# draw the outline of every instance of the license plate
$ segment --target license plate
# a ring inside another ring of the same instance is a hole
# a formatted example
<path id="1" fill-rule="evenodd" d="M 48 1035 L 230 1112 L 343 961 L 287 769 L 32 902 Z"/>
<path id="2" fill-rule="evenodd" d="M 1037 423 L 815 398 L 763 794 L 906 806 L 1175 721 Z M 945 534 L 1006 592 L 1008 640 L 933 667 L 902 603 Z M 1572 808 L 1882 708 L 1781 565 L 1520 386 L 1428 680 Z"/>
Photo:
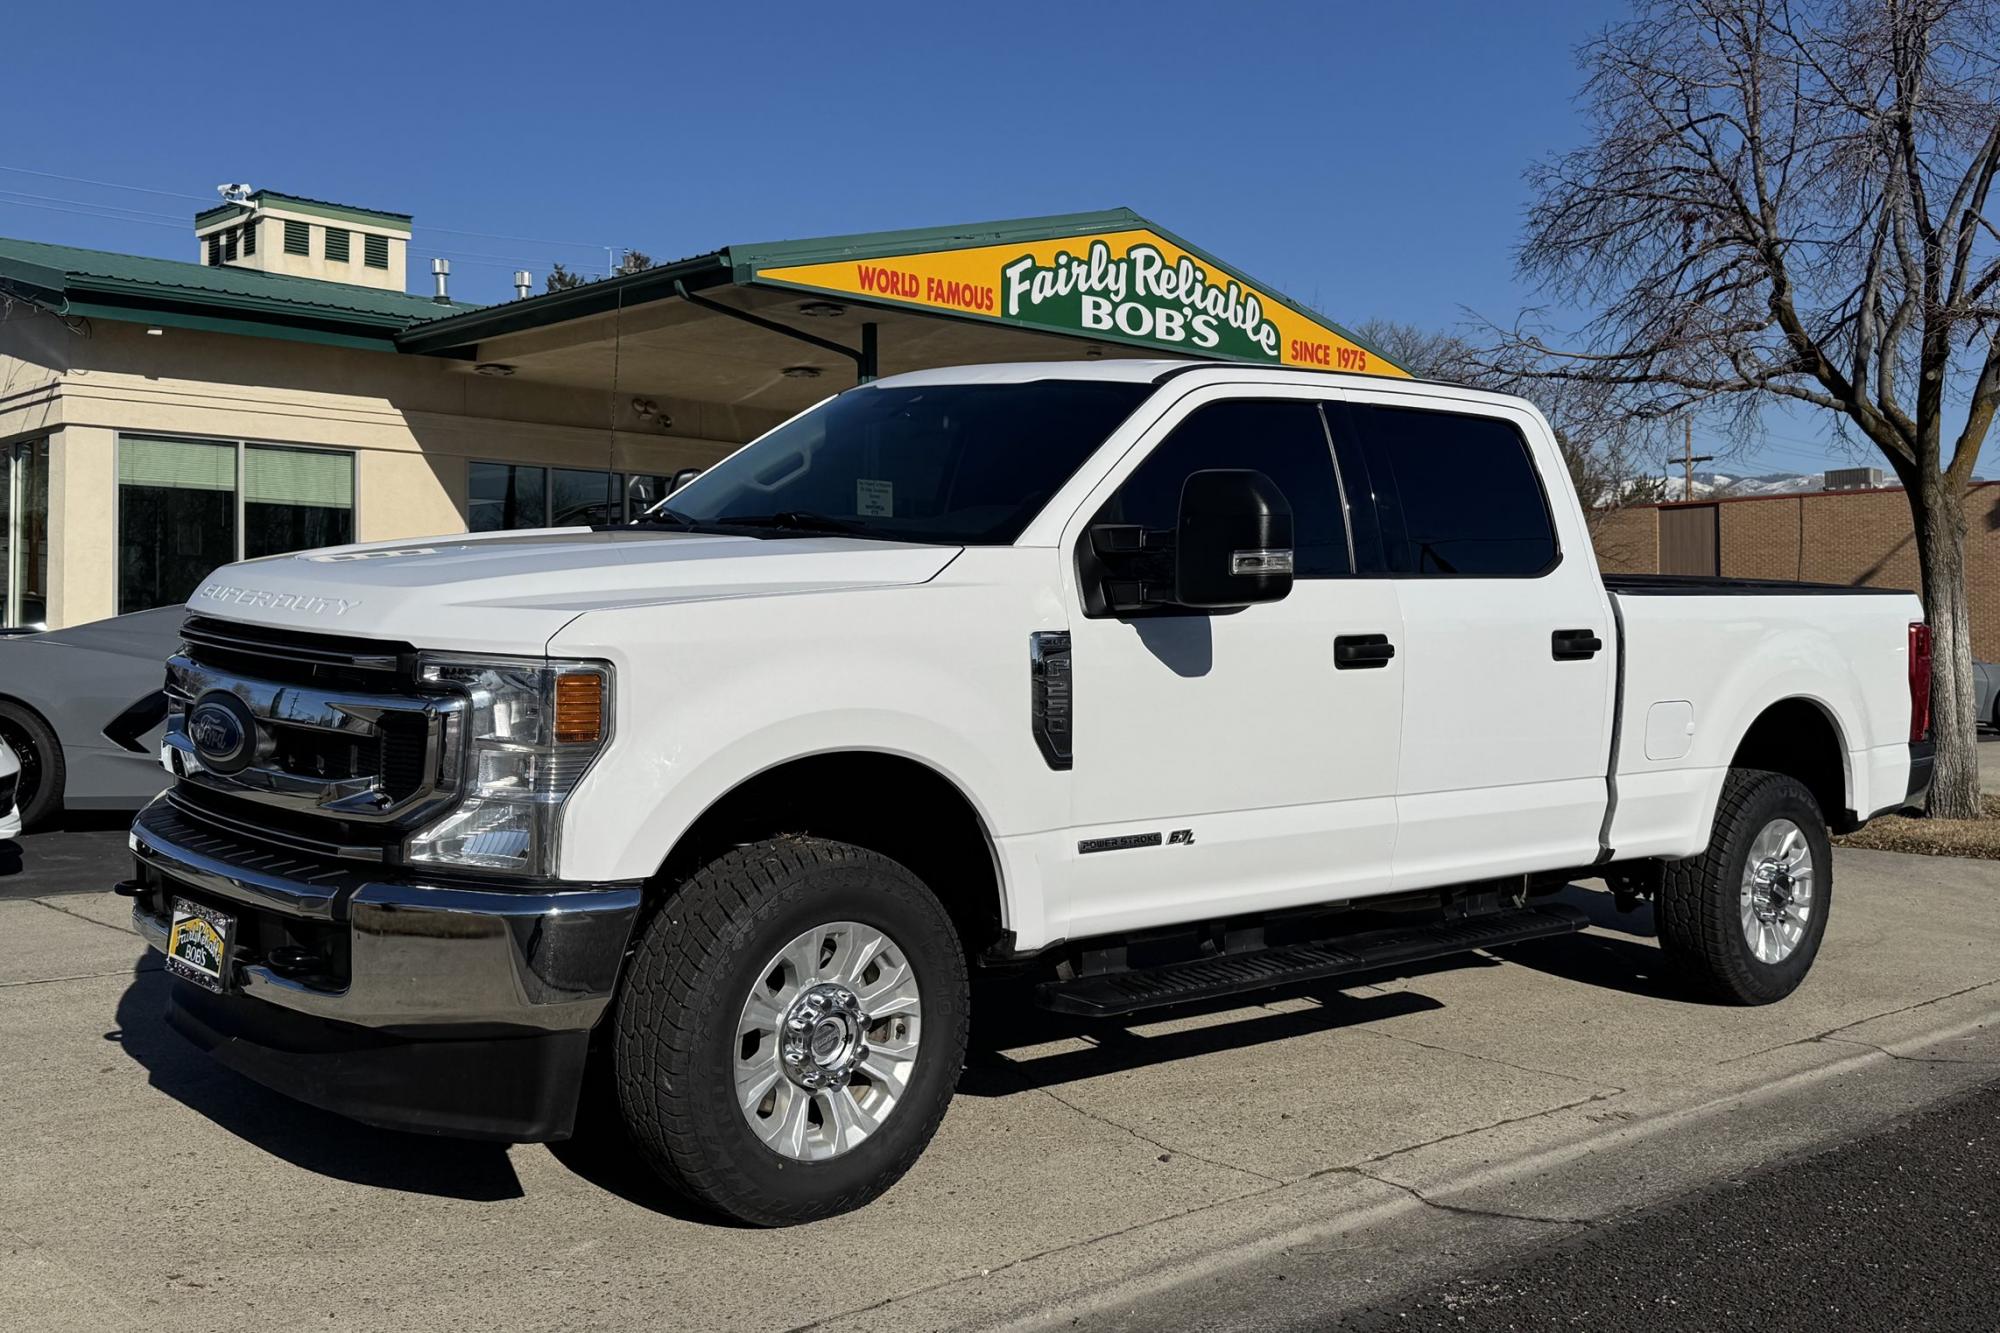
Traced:
<path id="1" fill-rule="evenodd" d="M 166 967 L 169 972 L 217 993 L 228 989 L 228 972 L 236 919 L 231 915 L 177 897 L 173 902 L 172 920 L 166 954 Z"/>

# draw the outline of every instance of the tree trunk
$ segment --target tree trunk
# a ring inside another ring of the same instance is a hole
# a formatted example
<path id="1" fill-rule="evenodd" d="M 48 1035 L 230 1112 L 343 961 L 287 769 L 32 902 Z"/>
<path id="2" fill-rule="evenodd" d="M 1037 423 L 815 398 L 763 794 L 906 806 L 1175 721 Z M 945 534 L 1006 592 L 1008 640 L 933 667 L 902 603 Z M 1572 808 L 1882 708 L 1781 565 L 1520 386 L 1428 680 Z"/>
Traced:
<path id="1" fill-rule="evenodd" d="M 1978 819 L 1982 811 L 1976 732 L 1971 627 L 1965 584 L 1966 528 L 1962 490 L 1934 471 L 1909 492 L 1918 546 L 1926 617 L 1932 630 L 1933 658 L 1931 706 L 1932 736 L 1937 743 L 1936 762 L 1928 809 L 1933 818 Z"/>

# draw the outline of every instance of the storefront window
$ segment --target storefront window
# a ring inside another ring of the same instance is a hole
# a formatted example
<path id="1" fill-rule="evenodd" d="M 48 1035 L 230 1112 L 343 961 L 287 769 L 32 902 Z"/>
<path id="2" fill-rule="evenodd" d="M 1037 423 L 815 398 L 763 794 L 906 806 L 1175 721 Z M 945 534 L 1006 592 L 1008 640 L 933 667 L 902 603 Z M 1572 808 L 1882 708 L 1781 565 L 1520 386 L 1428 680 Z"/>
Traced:
<path id="1" fill-rule="evenodd" d="M 551 526 L 568 526 L 598 524 L 622 520 L 622 477 L 599 471 L 554 468 L 551 474 Z"/>
<path id="2" fill-rule="evenodd" d="M 124 436 L 119 441 L 119 564 L 118 603 L 120 614 L 184 601 L 213 569 L 241 559 L 351 542 L 355 533 L 353 459 L 349 453 L 269 445 Z"/>
<path id="3" fill-rule="evenodd" d="M 469 466 L 468 489 L 468 526 L 470 531 L 479 532 L 541 527 L 546 524 L 546 470 L 542 468 L 490 463 L 474 462 Z"/>
<path id="4" fill-rule="evenodd" d="M 121 614 L 166 605 L 185 599 L 210 570 L 234 560 L 237 547 L 236 506 L 236 445 L 127 436 L 119 445 L 119 610 Z"/>
<path id="5" fill-rule="evenodd" d="M 0 445 L 0 627 L 18 627 L 44 624 L 47 617 L 48 560 L 50 540 L 48 499 L 49 445 L 45 439 Z"/>
<path id="6" fill-rule="evenodd" d="M 245 558 L 351 543 L 354 539 L 354 463 L 350 454 L 263 445 L 245 445 L 244 453 L 243 553 Z"/>
<path id="7" fill-rule="evenodd" d="M 528 529 L 552 526 L 586 526 L 627 521 L 664 495 L 671 479 L 653 475 L 630 477 L 626 474 L 584 469 L 545 468 L 501 463 L 471 462 L 468 469 L 468 530 L 475 532 Z"/>

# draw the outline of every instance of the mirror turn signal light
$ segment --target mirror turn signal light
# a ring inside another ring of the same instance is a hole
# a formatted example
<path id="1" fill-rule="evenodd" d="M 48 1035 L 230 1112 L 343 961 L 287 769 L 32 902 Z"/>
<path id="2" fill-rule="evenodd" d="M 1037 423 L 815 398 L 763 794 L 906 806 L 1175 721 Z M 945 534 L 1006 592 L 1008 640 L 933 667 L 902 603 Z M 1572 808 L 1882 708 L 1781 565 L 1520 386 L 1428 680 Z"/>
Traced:
<path id="1" fill-rule="evenodd" d="M 593 742 L 601 740 L 603 732 L 603 677 L 586 671 L 558 674 L 555 684 L 555 740 L 562 743 Z"/>

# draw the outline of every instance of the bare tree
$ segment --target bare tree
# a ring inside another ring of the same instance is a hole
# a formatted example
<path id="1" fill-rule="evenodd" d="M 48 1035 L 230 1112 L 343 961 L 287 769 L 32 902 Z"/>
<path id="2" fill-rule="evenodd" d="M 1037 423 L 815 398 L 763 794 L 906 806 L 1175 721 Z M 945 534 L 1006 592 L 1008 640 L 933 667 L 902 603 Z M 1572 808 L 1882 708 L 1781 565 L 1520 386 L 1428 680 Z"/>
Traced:
<path id="1" fill-rule="evenodd" d="M 1591 142 L 1530 169 L 1533 202 L 1519 264 L 1557 299 L 1601 311 L 1574 349 L 1517 329 L 1516 353 L 1553 356 L 1563 376 L 1623 391 L 1636 410 L 1655 417 L 1735 401 L 1746 417 L 1775 399 L 1824 407 L 1886 458 L 1907 490 L 1935 651 L 1932 700 L 1939 753 L 1930 812 L 1953 818 L 1979 815 L 1965 563 L 1965 490 L 2000 401 L 2000 238 L 1990 210 L 2000 152 L 2000 10 L 1987 0 L 1641 0 L 1634 20 L 1610 28 L 1581 51 Z"/>

